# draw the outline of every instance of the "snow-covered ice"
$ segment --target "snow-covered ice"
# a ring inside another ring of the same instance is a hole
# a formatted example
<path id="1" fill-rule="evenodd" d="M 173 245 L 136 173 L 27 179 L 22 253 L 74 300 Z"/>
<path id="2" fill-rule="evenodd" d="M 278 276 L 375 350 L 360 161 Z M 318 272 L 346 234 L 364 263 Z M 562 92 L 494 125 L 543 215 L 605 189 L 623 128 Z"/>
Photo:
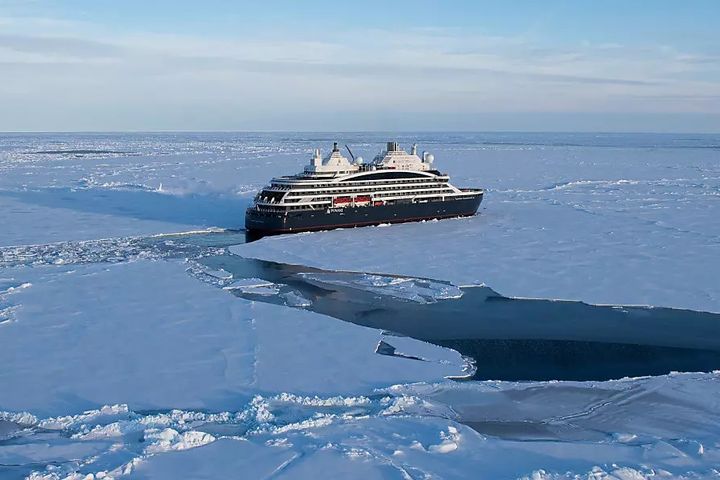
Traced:
<path id="1" fill-rule="evenodd" d="M 452 361 L 437 363 L 397 359 L 373 354 L 380 332 L 301 310 L 243 300 L 187 276 L 184 263 L 146 260 L 119 264 L 5 269 L 5 273 L 33 285 L 13 295 L 11 301 L 15 308 L 13 324 L 2 325 L 1 371 L 0 410 L 28 411 L 34 414 L 70 414 L 120 401 L 140 410 L 181 408 L 228 409 L 257 392 L 292 392 L 306 394 L 349 394 L 371 392 L 373 388 L 401 382 L 429 380 L 462 373 L 463 361 L 456 352 Z"/>
<path id="2" fill-rule="evenodd" d="M 616 382 L 590 383 L 497 384 L 453 383 L 396 386 L 376 397 L 305 397 L 288 394 L 255 397 L 237 411 L 213 413 L 175 410 L 166 413 L 140 414 L 116 405 L 70 417 L 26 420 L 25 442 L 45 425 L 46 440 L 64 436 L 64 451 L 93 456 L 84 461 L 54 466 L 50 472 L 107 473 L 114 477 L 127 473 L 130 478 L 218 478 L 239 470 L 251 478 L 275 475 L 290 478 L 316 477 L 318 470 L 331 477 L 374 478 L 467 478 L 468 472 L 486 478 L 618 478 L 711 478 L 719 457 L 716 443 L 718 413 L 713 398 L 717 385 L 705 385 L 703 377 L 689 374 L 647 379 L 629 379 Z M 4 462 L 15 461 L 30 445 L 22 444 L 14 451 L 5 451 Z M 36 448 L 35 457 L 42 462 L 54 453 Z M 656 395 L 661 387 L 668 395 Z"/>
<path id="3" fill-rule="evenodd" d="M 440 145 L 434 150 L 440 168 L 450 173 L 453 184 L 487 188 L 479 216 L 470 218 L 273 237 L 234 248 L 239 255 L 329 269 L 399 274 L 450 281 L 458 285 L 486 284 L 505 296 L 579 300 L 599 304 L 641 304 L 720 312 L 720 296 L 716 274 L 720 267 L 720 199 L 720 169 L 717 140 L 710 136 L 699 148 L 680 148 L 676 145 L 610 146 L 560 146 L 544 145 L 480 147 L 470 144 Z"/>
<path id="4" fill-rule="evenodd" d="M 314 304 L 285 279 L 270 281 L 206 261 L 227 254 L 226 241 L 242 223 L 244 206 L 270 177 L 297 171 L 312 148 L 333 142 L 334 134 L 4 134 L 0 136 L 0 422 L 0 478 L 220 478 L 241 475 L 252 478 L 456 478 L 712 478 L 720 471 L 719 373 L 684 373 L 600 382 L 451 381 L 471 374 L 475 366 L 456 351 L 312 312 Z M 307 273 L 304 280 L 320 288 L 342 287 L 370 298 L 391 298 L 410 309 L 434 308 L 444 302 L 468 301 L 461 286 L 484 284 L 505 296 L 576 300 L 606 304 L 644 304 L 720 312 L 720 291 L 715 277 L 720 263 L 720 173 L 718 136 L 494 134 L 403 134 L 398 140 L 431 150 L 456 185 L 488 188 L 479 217 L 276 237 L 231 248 L 239 255 L 333 270 Z M 369 158 L 387 138 L 378 134 L 344 135 L 354 152 Z"/>
<path id="5" fill-rule="evenodd" d="M 266 135 L 252 135 L 242 138 L 225 134 L 117 134 L 0 134 L 0 223 L 3 227 L 0 246 L 50 243 L 193 230 L 207 227 L 242 228 L 244 219 L 243 212 L 257 189 L 263 185 L 269 172 L 294 167 L 296 154 L 307 149 L 301 142 L 289 141 L 283 144 Z"/>

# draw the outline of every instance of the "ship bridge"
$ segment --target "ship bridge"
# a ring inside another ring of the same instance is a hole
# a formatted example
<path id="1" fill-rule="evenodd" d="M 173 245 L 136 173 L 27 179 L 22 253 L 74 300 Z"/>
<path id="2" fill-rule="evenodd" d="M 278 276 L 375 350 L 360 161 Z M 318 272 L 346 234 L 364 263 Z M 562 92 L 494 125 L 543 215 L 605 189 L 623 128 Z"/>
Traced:
<path id="1" fill-rule="evenodd" d="M 417 145 L 413 145 L 410 154 L 400 148 L 397 142 L 388 142 L 386 150 L 374 158 L 373 164 L 380 168 L 417 171 L 425 171 L 432 170 L 432 164 L 434 156 L 424 151 L 422 160 L 417 154 Z"/>

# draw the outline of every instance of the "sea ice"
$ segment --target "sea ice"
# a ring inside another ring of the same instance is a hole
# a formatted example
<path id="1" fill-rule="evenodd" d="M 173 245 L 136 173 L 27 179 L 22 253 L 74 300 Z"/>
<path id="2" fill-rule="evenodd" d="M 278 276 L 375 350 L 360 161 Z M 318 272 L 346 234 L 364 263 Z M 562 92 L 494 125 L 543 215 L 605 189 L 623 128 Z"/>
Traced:
<path id="1" fill-rule="evenodd" d="M 242 228 L 243 210 L 269 178 L 298 170 L 316 144 L 331 142 L 336 134 L 3 134 L 0 149 L 0 263 L 0 411 L 0 478 L 179 478 L 267 477 L 420 478 L 521 478 L 706 478 L 720 471 L 717 373 L 679 374 L 604 382 L 451 382 L 442 377 L 466 375 L 473 366 L 451 350 L 343 322 L 311 312 L 239 298 L 219 288 L 238 280 L 195 261 L 208 250 L 179 245 L 175 238 L 148 238 L 143 235 L 213 228 Z M 486 285 L 506 296 L 560 298 L 607 304 L 642 304 L 720 311 L 720 294 L 717 289 L 720 176 L 717 136 L 517 134 L 400 134 L 400 142 L 427 145 L 457 186 L 480 186 L 488 189 L 479 217 L 268 238 L 233 249 L 239 255 L 347 271 L 314 277 L 317 284 L 391 297 L 413 308 L 431 308 L 462 293 L 455 285 Z M 288 305 L 307 306 L 289 287 L 251 279 L 237 287 L 271 292 Z M 386 135 L 344 134 L 355 152 L 370 158 Z M 374 354 L 379 341 L 386 342 L 399 357 Z"/>
<path id="2" fill-rule="evenodd" d="M 441 299 L 460 298 L 463 293 L 461 289 L 451 284 L 437 281 L 417 278 L 395 277 L 385 275 L 344 272 L 325 272 L 321 273 L 301 273 L 300 275 L 308 282 L 320 285 L 337 285 L 365 290 L 381 295 L 387 295 L 402 299 L 419 303 L 431 303 Z"/>
<path id="3" fill-rule="evenodd" d="M 452 363 L 416 362 L 373 354 L 380 332 L 301 310 L 244 300 L 187 276 L 183 262 L 141 260 L 122 264 L 78 265 L 71 267 L 8 268 L 21 284 L 29 281 L 34 285 L 13 294 L 16 321 L 0 328 L 0 362 L 5 366 L 0 372 L 0 411 L 25 411 L 44 414 L 71 414 L 108 404 L 124 403 L 135 409 L 194 408 L 227 409 L 258 391 L 318 394 L 367 392 L 376 387 L 397 383 L 435 379 L 461 373 L 464 362 L 456 353 Z"/>
<path id="4" fill-rule="evenodd" d="M 280 291 L 280 286 L 271 282 L 256 278 L 242 278 L 244 279 L 239 279 L 223 287 L 225 290 L 237 290 L 243 293 L 268 296 L 277 295 Z"/>
<path id="5" fill-rule="evenodd" d="M 218 279 L 222 281 L 232 280 L 233 276 L 231 273 L 226 271 L 222 269 L 215 270 L 211 269 L 205 269 L 203 273 L 207 275 Z"/>
<path id="6" fill-rule="evenodd" d="M 285 301 L 288 306 L 297 307 L 307 307 L 311 305 L 311 301 L 307 299 L 297 292 L 292 291 L 281 294 L 282 297 Z"/>
<path id="7" fill-rule="evenodd" d="M 531 145 L 524 149 L 515 145 L 479 147 L 475 144 L 438 144 L 436 158 L 443 158 L 442 170 L 450 172 L 454 185 L 486 187 L 486 194 L 477 217 L 395 225 L 385 228 L 369 227 L 270 237 L 232 248 L 234 253 L 242 256 L 334 270 L 387 273 L 449 281 L 456 285 L 486 285 L 505 296 L 578 300 L 598 304 L 640 304 L 720 312 L 720 296 L 714 274 L 720 269 L 720 228 L 714 219 L 720 216 L 720 171 L 711 148 L 678 148 L 653 138 L 660 146 L 613 145 Z"/>

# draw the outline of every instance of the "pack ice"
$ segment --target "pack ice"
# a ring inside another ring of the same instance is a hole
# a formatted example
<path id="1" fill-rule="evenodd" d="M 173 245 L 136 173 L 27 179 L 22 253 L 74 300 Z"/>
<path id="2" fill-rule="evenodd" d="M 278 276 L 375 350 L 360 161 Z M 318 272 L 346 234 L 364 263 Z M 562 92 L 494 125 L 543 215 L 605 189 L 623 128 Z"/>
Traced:
<path id="1" fill-rule="evenodd" d="M 281 285 L 250 274 L 238 278 L 226 268 L 202 266 L 203 260 L 227 254 L 226 247 L 213 245 L 209 233 L 242 227 L 242 208 L 269 177 L 295 171 L 318 141 L 331 143 L 335 134 L 191 134 L 1 135 L 0 150 L 0 478 L 64 479 L 133 478 L 405 478 L 714 478 L 720 469 L 719 373 L 686 373 L 598 382 L 454 381 L 446 377 L 465 377 L 470 365 L 457 352 L 305 310 L 308 301 Z M 405 134 L 398 141 L 429 145 L 458 185 L 488 188 L 482 214 L 469 219 L 276 237 L 232 248 L 237 255 L 326 268 L 306 277 L 320 288 L 344 285 L 422 307 L 456 299 L 466 284 L 485 284 L 504 295 L 581 300 L 594 303 L 643 304 L 720 312 L 717 281 L 719 167 L 716 137 L 552 135 Z M 356 152 L 370 158 L 385 136 L 347 135 Z M 173 232 L 198 236 L 198 243 L 182 247 Z M 256 302 L 235 294 L 254 294 Z"/>
<path id="2" fill-rule="evenodd" d="M 486 194 L 479 215 L 470 218 L 270 237 L 236 247 L 235 252 L 244 256 L 335 270 L 388 273 L 450 281 L 458 285 L 486 285 L 505 296 L 576 300 L 597 304 L 651 305 L 720 312 L 720 295 L 715 273 L 720 269 L 720 223 L 720 167 L 717 161 L 717 137 L 707 136 L 683 149 L 683 139 L 660 135 L 629 138 L 558 138 L 549 143 L 549 133 L 541 145 L 524 144 L 529 138 L 507 138 L 508 145 L 476 145 L 477 138 L 435 148 L 454 184 L 486 187 Z"/>

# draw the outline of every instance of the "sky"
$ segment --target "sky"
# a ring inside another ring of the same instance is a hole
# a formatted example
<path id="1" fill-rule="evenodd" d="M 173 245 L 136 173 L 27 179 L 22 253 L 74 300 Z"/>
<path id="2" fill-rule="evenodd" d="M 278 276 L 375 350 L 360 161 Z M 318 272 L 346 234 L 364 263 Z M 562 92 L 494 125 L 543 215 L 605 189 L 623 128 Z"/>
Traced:
<path id="1" fill-rule="evenodd" d="M 720 0 L 640 0 L 388 1 L 367 0 L 360 2 L 271 0 L 263 1 L 187 0 L 0 0 L 0 131 L 142 131 L 146 130 L 311 131 L 567 131 L 720 132 Z"/>

